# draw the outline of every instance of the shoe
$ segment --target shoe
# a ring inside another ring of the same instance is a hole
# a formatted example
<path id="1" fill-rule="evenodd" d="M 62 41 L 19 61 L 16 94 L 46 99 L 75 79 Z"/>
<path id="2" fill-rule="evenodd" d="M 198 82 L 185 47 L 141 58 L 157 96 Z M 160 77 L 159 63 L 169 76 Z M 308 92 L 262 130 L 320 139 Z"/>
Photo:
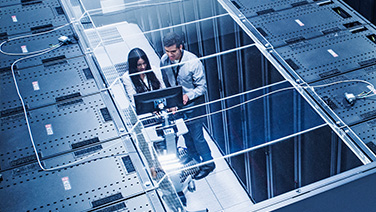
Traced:
<path id="1" fill-rule="evenodd" d="M 200 170 L 197 174 L 193 176 L 193 179 L 198 180 L 202 179 L 209 175 L 209 173 L 211 173 L 215 168 L 216 167 L 214 162 L 204 165 L 200 166 Z"/>

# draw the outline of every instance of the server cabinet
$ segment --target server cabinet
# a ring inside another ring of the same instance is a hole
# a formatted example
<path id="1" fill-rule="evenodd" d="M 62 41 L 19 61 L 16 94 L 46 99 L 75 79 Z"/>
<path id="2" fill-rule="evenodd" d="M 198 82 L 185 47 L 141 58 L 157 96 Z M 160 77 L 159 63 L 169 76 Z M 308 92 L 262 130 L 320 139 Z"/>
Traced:
<path id="1" fill-rule="evenodd" d="M 57 104 L 29 111 L 27 113 L 36 148 L 42 157 L 48 157 L 68 152 L 90 145 L 95 145 L 112 139 L 118 137 L 118 132 L 113 122 L 109 112 L 111 105 L 105 105 L 100 94 L 83 97 L 76 96 L 80 93 L 76 93 L 68 96 Z M 1 164 L 2 169 L 12 167 L 12 162 L 21 158 L 33 155 L 33 149 L 22 108 L 14 108 L 2 112 L 1 123 L 1 140 L 0 144 L 1 148 L 0 152 Z M 95 151 L 99 150 L 103 147 L 98 146 L 92 150 Z"/>
<path id="2" fill-rule="evenodd" d="M 252 1 L 242 0 L 233 0 L 232 3 L 235 6 L 248 18 L 256 16 L 261 16 L 267 14 L 284 10 L 309 4 L 310 4 L 316 1 L 314 0 L 256 0 Z"/>
<path id="3" fill-rule="evenodd" d="M 151 210 L 151 206 L 150 201 L 146 198 L 142 183 L 139 179 L 132 162 L 129 157 L 121 139 L 116 139 L 111 146 L 110 146 L 94 156 L 75 162 L 73 155 L 64 155 L 43 160 L 41 164 L 48 168 L 54 167 L 57 169 L 50 171 L 41 171 L 35 161 L 28 161 L 33 163 L 22 163 L 20 167 L 7 170 L 2 172 L 3 178 L 0 189 L 0 195 L 2 199 L 0 206 L 4 211 L 47 211 L 51 210 L 64 211 L 73 211 L 94 210 L 110 204 L 114 204 L 109 208 L 124 209 L 131 209 L 136 208 L 137 211 Z M 65 160 L 71 157 L 71 161 Z"/>
<path id="4" fill-rule="evenodd" d="M 55 4 L 59 2 L 59 0 L 1 0 L 0 3 L 0 7 L 7 7 L 11 6 L 18 5 L 26 6 L 36 4 L 48 4 L 52 3 Z"/>
<path id="5" fill-rule="evenodd" d="M 27 55 L 23 55 L 17 56 L 10 55 L 0 54 L 0 68 L 1 72 L 11 71 L 11 65 L 18 59 L 25 58 L 19 61 L 15 65 L 15 69 L 19 69 L 33 66 L 42 65 L 48 65 L 53 64 L 65 59 L 79 56 L 83 54 L 79 45 L 70 26 L 63 27 L 65 28 L 45 34 L 28 37 L 23 38 L 6 42 L 3 46 L 2 51 L 9 53 L 17 53 L 15 54 L 29 53 L 41 50 L 51 50 L 44 54 L 36 55 L 30 58 L 26 58 Z M 51 49 L 60 43 L 59 37 L 64 36 L 70 37 L 71 42 L 60 47 L 56 49 Z"/>
<path id="6" fill-rule="evenodd" d="M 351 128 L 354 132 L 375 154 L 376 152 L 375 132 L 376 128 L 376 119 L 372 119 L 365 122 L 361 123 L 360 123 L 351 127 Z"/>
<path id="7" fill-rule="evenodd" d="M 37 1 L 33 2 L 27 1 L 20 1 L 23 3 L 0 8 L 1 11 L 0 18 L 2 21 L 0 28 L 0 34 L 7 37 L 14 37 L 14 35 L 25 34 L 33 34 L 50 30 L 68 23 L 65 14 L 59 1 L 57 0 L 51 0 L 47 1 Z"/>
<path id="8" fill-rule="evenodd" d="M 351 10 L 341 4 L 332 1 L 332 2 L 324 4 L 310 4 L 281 11 L 277 13 L 272 13 L 260 16 L 253 17 L 248 19 L 252 24 L 268 41 L 274 48 L 295 43 L 317 37 L 337 32 L 348 29 L 354 31 L 369 23 L 361 19 Z M 246 12 L 244 15 L 249 16 Z"/>
<path id="9" fill-rule="evenodd" d="M 99 92 L 97 85 L 94 78 L 93 71 L 89 67 L 85 57 L 78 57 L 59 61 L 55 63 L 26 68 L 15 72 L 16 79 L 19 90 L 24 102 L 28 108 L 28 109 L 37 108 L 54 104 L 62 97 L 71 94 L 78 93 L 83 96 Z M 21 103 L 15 87 L 13 77 L 10 71 L 2 72 L 0 80 L 2 96 L 1 101 L 0 111 L 4 111 L 13 108 L 21 107 Z"/>
<path id="10" fill-rule="evenodd" d="M 342 31 L 332 34 L 330 34 L 309 40 L 300 42 L 276 49 L 277 54 L 281 56 L 287 64 L 285 64 L 285 68 L 290 71 L 291 75 L 297 78 L 301 77 L 305 82 L 313 82 L 361 68 L 373 65 L 376 61 L 374 54 L 376 45 L 375 38 L 375 30 L 371 24 L 360 28 L 355 31 L 349 30 Z M 299 77 L 295 76 L 295 72 Z"/>

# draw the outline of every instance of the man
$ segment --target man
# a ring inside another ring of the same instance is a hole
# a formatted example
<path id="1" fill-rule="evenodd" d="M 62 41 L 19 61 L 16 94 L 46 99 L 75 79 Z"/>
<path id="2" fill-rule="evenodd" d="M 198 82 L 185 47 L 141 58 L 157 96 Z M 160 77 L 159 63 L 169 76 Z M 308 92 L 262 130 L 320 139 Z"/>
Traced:
<path id="1" fill-rule="evenodd" d="M 180 36 L 174 32 L 170 32 L 164 36 L 163 41 L 164 48 L 166 53 L 161 57 L 161 68 L 164 84 L 168 87 L 181 85 L 183 88 L 183 100 L 184 108 L 188 108 L 205 102 L 204 95 L 207 89 L 205 76 L 204 72 L 204 68 L 200 60 L 193 54 L 183 49 L 182 41 Z M 188 152 L 191 158 L 193 158 L 199 162 L 204 162 L 212 159 L 211 152 L 209 147 L 203 135 L 203 121 L 202 118 L 195 121 L 191 121 L 186 124 L 189 131 L 184 137 Z M 200 166 L 200 170 L 194 177 L 194 179 L 202 179 L 215 169 L 215 165 L 213 162 Z M 188 120 L 189 119 L 204 115 L 205 111 L 205 107 L 198 107 L 184 112 Z M 179 65 L 173 66 L 173 64 L 182 63 Z M 170 66 L 166 68 L 162 68 L 165 66 Z"/>

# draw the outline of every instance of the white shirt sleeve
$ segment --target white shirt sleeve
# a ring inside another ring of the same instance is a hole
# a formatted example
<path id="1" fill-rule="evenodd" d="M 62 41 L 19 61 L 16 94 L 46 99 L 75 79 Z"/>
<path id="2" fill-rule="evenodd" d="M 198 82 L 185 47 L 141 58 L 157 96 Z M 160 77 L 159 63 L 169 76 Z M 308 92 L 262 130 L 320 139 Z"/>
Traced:
<path id="1" fill-rule="evenodd" d="M 128 97 L 128 98 L 134 107 L 134 100 L 133 95 L 136 94 L 136 91 L 132 81 L 131 80 L 129 76 L 129 72 L 127 72 L 121 77 L 122 79 L 122 81 L 125 87 Z"/>

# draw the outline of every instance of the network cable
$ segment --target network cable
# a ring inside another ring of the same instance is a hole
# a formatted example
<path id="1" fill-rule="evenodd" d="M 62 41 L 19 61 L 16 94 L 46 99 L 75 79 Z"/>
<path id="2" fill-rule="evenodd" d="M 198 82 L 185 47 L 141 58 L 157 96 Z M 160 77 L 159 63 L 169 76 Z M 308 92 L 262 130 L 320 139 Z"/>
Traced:
<path id="1" fill-rule="evenodd" d="M 375 90 L 375 88 L 373 84 L 367 81 L 363 80 L 354 79 L 352 80 L 347 80 L 337 81 L 335 82 L 322 85 L 312 86 L 313 88 L 322 87 L 328 86 L 341 83 L 353 82 L 357 82 L 364 83 L 369 85 L 368 87 L 370 91 L 366 92 L 366 91 L 361 92 L 361 93 L 356 95 L 350 92 L 346 92 L 345 91 L 344 96 L 347 102 L 351 105 L 353 105 L 357 99 L 363 99 L 371 97 L 375 95 L 376 95 Z M 374 92 L 374 94 L 370 94 L 373 92 Z"/>
<path id="2" fill-rule="evenodd" d="M 28 130 L 29 136 L 31 140 L 32 145 L 34 150 L 35 156 L 36 154 L 38 164 L 42 170 L 46 170 L 45 169 L 41 163 L 36 146 L 34 142 L 33 136 L 32 134 L 30 125 L 25 104 L 20 92 L 18 84 L 16 78 L 14 68 L 15 64 L 20 61 L 30 58 L 42 55 L 60 47 L 63 44 L 58 44 L 51 48 L 46 50 L 47 51 L 42 52 L 32 55 L 28 56 L 18 59 L 12 63 L 11 67 L 11 71 L 17 94 L 21 102 L 25 119 L 26 119 L 26 123 Z"/>
<path id="3" fill-rule="evenodd" d="M 44 34 L 52 32 L 67 26 L 75 22 L 76 21 L 73 21 L 48 31 L 43 32 L 29 35 L 21 36 L 13 38 L 7 40 L 2 42 L 0 45 L 0 52 L 5 55 L 14 56 L 22 56 L 31 55 L 39 53 L 42 53 L 49 50 L 49 49 L 54 48 L 55 45 L 58 45 L 58 43 L 54 45 L 45 49 L 35 51 L 31 52 L 15 53 L 10 52 L 6 52 L 2 50 L 4 44 L 5 44 L 12 41 L 35 36 Z M 59 43 L 63 43 L 64 44 L 68 42 L 69 42 L 69 38 L 65 36 L 61 36 L 59 39 L 60 42 Z"/>
<path id="4" fill-rule="evenodd" d="M 20 36 L 3 41 L 0 45 L 0 53 L 11 56 L 22 56 L 31 55 L 35 54 L 42 53 L 51 49 L 55 46 L 59 44 L 66 44 L 70 42 L 70 38 L 64 35 L 63 35 L 58 38 L 59 42 L 59 43 L 52 45 L 49 47 L 45 49 L 35 51 L 31 52 L 16 53 L 12 52 L 6 52 L 2 50 L 2 48 L 4 44 L 12 41 L 17 40 L 24 38 L 32 37 L 45 34 L 58 30 L 74 23 L 77 22 L 81 21 L 81 20 L 87 13 L 88 12 L 84 12 L 77 20 L 73 20 L 68 23 L 65 24 L 57 27 L 53 29 L 42 32 L 29 35 Z"/>

